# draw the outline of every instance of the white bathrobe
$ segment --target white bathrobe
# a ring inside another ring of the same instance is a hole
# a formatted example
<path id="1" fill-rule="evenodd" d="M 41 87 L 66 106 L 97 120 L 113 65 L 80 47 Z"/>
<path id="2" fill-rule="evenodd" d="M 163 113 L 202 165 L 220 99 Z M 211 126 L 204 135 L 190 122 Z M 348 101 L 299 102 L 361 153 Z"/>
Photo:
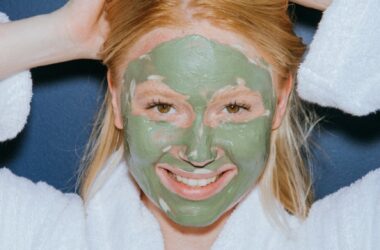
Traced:
<path id="1" fill-rule="evenodd" d="M 115 152 L 96 180 L 90 201 L 84 206 L 80 197 L 75 194 L 64 194 L 43 183 L 35 184 L 28 180 L 14 175 L 7 169 L 0 170 L 0 249 L 89 249 L 93 250 L 122 249 L 163 249 L 164 245 L 158 222 L 140 200 L 140 192 L 128 174 L 127 167 L 121 156 L 121 152 Z M 279 212 L 288 224 L 288 230 L 284 230 L 276 225 L 270 223 L 260 200 L 260 188 L 255 188 L 244 201 L 240 203 L 232 214 L 215 243 L 213 249 L 369 249 L 380 249 L 380 204 L 380 170 L 375 170 L 351 186 L 345 188 L 314 203 L 306 221 L 300 221 L 289 215 L 280 207 Z M 0 140 L 12 139 L 24 126 L 29 109 L 31 94 L 30 74 L 26 72 L 0 82 Z M 339 30 L 340 26 L 354 28 L 366 21 L 365 15 L 358 24 L 354 13 L 356 9 L 351 9 L 349 16 L 345 16 L 346 7 L 355 5 L 356 0 L 334 0 L 334 4 L 322 21 L 335 27 L 321 26 L 316 34 L 325 34 L 330 29 Z M 339 43 L 339 38 L 328 42 L 336 53 Z M 356 73 L 350 69 L 340 67 L 340 75 Z M 359 1 L 378 7 L 377 0 Z M 317 48 L 322 41 L 317 39 L 312 43 L 312 48 Z M 375 25 L 372 18 L 367 17 L 368 25 Z M 305 69 L 314 62 L 306 59 Z M 344 20 L 335 18 L 344 16 Z M 325 71 L 319 72 L 325 77 Z M 342 57 L 351 55 L 347 52 Z M 327 55 L 325 60 L 332 60 Z M 0 14 L 0 19 L 6 17 Z M 325 53 L 334 53 L 333 50 Z"/>
<path id="2" fill-rule="evenodd" d="M 109 160 L 118 164 L 107 164 L 96 180 L 92 197 L 85 207 L 77 194 L 64 194 L 43 183 L 34 184 L 28 180 L 14 175 L 7 169 L 0 170 L 0 249 L 42 249 L 46 250 L 57 249 L 77 250 L 75 249 L 106 250 L 131 249 L 136 250 L 164 250 L 163 238 L 157 221 L 140 199 L 140 191 L 129 174 L 121 151 L 115 153 Z M 212 250 L 227 250 L 300 249 L 336 249 L 349 250 L 379 249 L 380 218 L 378 214 L 380 210 L 380 170 L 375 170 L 350 186 L 345 188 L 314 203 L 307 219 L 303 222 L 288 214 L 280 206 L 278 212 L 288 224 L 287 230 L 271 223 L 260 200 L 260 188 L 256 188 L 237 207 L 231 215 L 213 246 Z"/>
<path id="3" fill-rule="evenodd" d="M 309 53 L 298 71 L 298 93 L 304 99 L 323 106 L 338 108 L 350 114 L 357 115 L 366 115 L 380 109 L 380 72 L 379 68 L 380 62 L 380 0 L 333 0 L 332 4 L 325 12 L 311 44 Z"/>

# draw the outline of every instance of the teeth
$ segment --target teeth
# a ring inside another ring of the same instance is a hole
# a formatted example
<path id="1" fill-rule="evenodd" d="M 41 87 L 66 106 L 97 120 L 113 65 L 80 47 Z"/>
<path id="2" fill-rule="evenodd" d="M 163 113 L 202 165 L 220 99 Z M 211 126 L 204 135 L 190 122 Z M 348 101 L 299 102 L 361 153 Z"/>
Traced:
<path id="1" fill-rule="evenodd" d="M 177 175 L 173 174 L 178 182 L 180 182 L 192 187 L 202 187 L 210 184 L 216 181 L 216 177 L 214 177 L 207 179 L 191 179 L 187 178 Z"/>

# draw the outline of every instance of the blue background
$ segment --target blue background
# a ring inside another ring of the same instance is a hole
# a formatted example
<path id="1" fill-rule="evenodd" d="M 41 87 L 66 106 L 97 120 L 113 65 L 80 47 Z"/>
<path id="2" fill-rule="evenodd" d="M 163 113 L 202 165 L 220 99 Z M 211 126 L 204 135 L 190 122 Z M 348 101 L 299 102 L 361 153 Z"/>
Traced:
<path id="1" fill-rule="evenodd" d="M 9 167 L 16 175 L 24 176 L 34 181 L 42 180 L 66 192 L 74 191 L 76 179 L 76 173 L 83 150 L 89 136 L 94 118 L 103 98 L 106 83 L 105 78 L 106 69 L 98 62 L 86 60 L 80 60 L 33 69 L 34 91 L 31 111 L 26 128 L 16 139 L 0 144 L 0 166 Z M 320 198 L 350 183 L 364 175 L 372 169 L 380 167 L 380 114 L 375 114 L 365 117 L 359 118 L 344 114 L 337 110 L 316 107 L 318 114 L 325 117 L 313 134 L 313 141 L 318 145 L 314 151 L 313 164 L 312 168 L 316 198 Z M 53 11 L 63 5 L 67 1 L 59 0 L 0 0 L 0 11 L 8 14 L 12 20 L 24 18 Z M 297 6 L 294 17 L 297 21 L 296 32 L 303 38 L 306 43 L 310 43 L 314 31 L 321 17 L 321 12 L 307 9 Z"/>

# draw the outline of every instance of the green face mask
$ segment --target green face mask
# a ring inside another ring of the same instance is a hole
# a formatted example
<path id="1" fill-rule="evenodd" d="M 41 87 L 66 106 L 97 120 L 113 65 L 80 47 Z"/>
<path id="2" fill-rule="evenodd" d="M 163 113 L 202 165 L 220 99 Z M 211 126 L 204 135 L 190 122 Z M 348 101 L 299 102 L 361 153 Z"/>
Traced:
<path id="1" fill-rule="evenodd" d="M 131 62 L 126 70 L 121 99 L 125 133 L 129 169 L 145 195 L 176 223 L 186 226 L 204 227 L 211 224 L 238 202 L 252 189 L 265 166 L 269 153 L 271 127 L 276 97 L 275 99 L 270 71 L 262 65 L 256 64 L 236 49 L 209 40 L 196 34 L 163 43 L 147 54 Z"/>

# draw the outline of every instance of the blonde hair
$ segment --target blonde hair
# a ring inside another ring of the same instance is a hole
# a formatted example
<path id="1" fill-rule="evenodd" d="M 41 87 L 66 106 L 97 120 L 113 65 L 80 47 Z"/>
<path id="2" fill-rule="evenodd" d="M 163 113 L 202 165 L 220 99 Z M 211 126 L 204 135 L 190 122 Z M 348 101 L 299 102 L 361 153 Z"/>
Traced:
<path id="1" fill-rule="evenodd" d="M 113 83 L 120 83 L 121 76 L 120 67 L 125 61 L 126 54 L 133 44 L 146 33 L 156 28 L 173 26 L 186 25 L 186 21 L 182 18 L 187 11 L 191 9 L 192 19 L 206 20 L 216 27 L 232 31 L 243 36 L 251 41 L 258 48 L 263 51 L 274 68 L 281 81 L 294 77 L 305 48 L 300 39 L 293 33 L 291 21 L 287 13 L 288 0 L 190 0 L 186 1 L 176 0 L 113 0 L 108 3 L 106 8 L 111 30 L 108 40 L 104 43 L 103 59 L 109 70 Z M 312 198 L 311 183 L 301 148 L 307 149 L 305 142 L 308 128 L 312 121 L 303 110 L 296 95 L 291 94 L 286 114 L 279 129 L 272 132 L 272 142 L 269 160 L 263 175 L 260 181 L 265 188 L 267 195 L 272 195 L 279 201 L 288 212 L 300 217 L 306 217 Z M 104 105 L 96 124 L 84 158 L 80 192 L 86 202 L 90 189 L 98 173 L 112 153 L 122 146 L 123 138 L 123 133 L 115 128 L 110 96 L 107 92 Z"/>

